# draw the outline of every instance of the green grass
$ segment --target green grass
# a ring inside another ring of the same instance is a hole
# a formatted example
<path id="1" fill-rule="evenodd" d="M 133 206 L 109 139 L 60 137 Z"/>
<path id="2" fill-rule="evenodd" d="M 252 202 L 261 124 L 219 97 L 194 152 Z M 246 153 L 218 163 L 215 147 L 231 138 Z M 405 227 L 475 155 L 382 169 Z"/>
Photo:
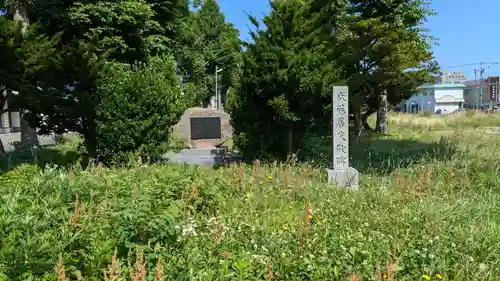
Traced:
<path id="1" fill-rule="evenodd" d="M 19 160 L 0 176 L 0 271 L 10 280 L 57 280 L 54 268 L 61 252 L 66 274 L 76 281 L 76 275 L 83 275 L 83 280 L 103 280 L 103 270 L 107 270 L 116 247 L 124 281 L 129 277 L 136 260 L 132 253 L 138 248 L 144 251 L 149 280 L 153 280 L 157 259 L 161 257 L 164 280 L 268 280 L 272 271 L 272 280 L 350 280 L 353 272 L 363 280 L 377 280 L 377 264 L 386 272 L 386 263 L 396 271 L 393 280 L 424 280 L 425 275 L 436 281 L 438 272 L 446 280 L 500 280 L 500 163 L 500 134 L 487 133 L 480 128 L 492 122 L 465 116 L 444 123 L 462 126 L 444 126 L 438 130 L 422 125 L 411 127 L 391 116 L 391 136 L 364 136 L 351 146 L 354 166 L 362 172 L 360 189 L 356 192 L 335 188 L 326 183 L 326 175 L 320 167 L 329 164 L 329 139 L 313 139 L 306 149 L 310 164 L 277 164 L 260 167 L 229 167 L 215 170 L 190 166 L 152 165 L 127 169 L 91 167 L 83 171 L 75 158 L 57 158 L 59 167 L 47 165 L 40 155 L 24 164 Z M 71 145 L 54 149 L 61 155 L 69 153 Z M 79 198 L 75 208 L 76 192 Z"/>

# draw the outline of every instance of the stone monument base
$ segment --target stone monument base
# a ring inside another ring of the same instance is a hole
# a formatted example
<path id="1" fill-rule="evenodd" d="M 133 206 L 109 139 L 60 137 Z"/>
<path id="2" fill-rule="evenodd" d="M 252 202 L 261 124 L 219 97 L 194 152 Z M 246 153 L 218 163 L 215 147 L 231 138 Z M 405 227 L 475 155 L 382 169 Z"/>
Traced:
<path id="1" fill-rule="evenodd" d="M 339 187 L 351 189 L 357 189 L 359 186 L 359 173 L 355 168 L 349 167 L 348 169 L 344 170 L 326 169 L 328 176 L 328 182 L 331 183 L 336 183 Z"/>
<path id="2" fill-rule="evenodd" d="M 179 152 L 168 152 L 161 156 L 161 160 L 168 163 L 201 165 L 218 166 L 227 165 L 244 161 L 244 157 L 237 152 L 222 148 L 216 148 L 212 149 L 184 149 Z"/>

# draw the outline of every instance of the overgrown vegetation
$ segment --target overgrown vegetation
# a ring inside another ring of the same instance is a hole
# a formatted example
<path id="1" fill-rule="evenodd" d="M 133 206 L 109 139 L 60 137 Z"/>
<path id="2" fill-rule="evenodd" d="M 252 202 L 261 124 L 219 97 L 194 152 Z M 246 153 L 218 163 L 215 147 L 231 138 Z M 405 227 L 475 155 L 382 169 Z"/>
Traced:
<path id="1" fill-rule="evenodd" d="M 270 1 L 271 11 L 263 19 L 263 29 L 255 18 L 249 17 L 256 29 L 243 49 L 234 25 L 227 23 L 215 0 L 102 0 L 90 1 L 62 0 L 40 1 L 0 0 L 3 14 L 0 18 L 0 107 L 3 114 L 6 102 L 11 109 L 21 109 L 21 150 L 0 155 L 0 280 L 267 280 L 489 280 L 500 279 L 500 225 L 500 179 L 498 157 L 500 117 L 472 112 L 443 116 L 394 115 L 387 119 L 389 105 L 396 105 L 423 82 L 431 81 L 438 68 L 430 48 L 434 39 L 421 26 L 433 12 L 424 0 L 312 0 Z M 249 157 L 271 160 L 265 165 L 256 160 L 252 166 L 237 165 L 216 169 L 150 163 L 173 145 L 172 128 L 187 107 L 209 104 L 216 82 L 222 94 L 229 93 L 228 109 L 232 116 L 235 145 Z M 360 191 L 352 192 L 327 185 L 323 169 L 331 164 L 331 86 L 348 84 L 354 132 L 351 143 L 352 165 L 362 172 Z M 79 133 L 66 135 L 66 142 L 50 148 L 34 148 L 32 126 L 42 133 Z M 270 162 L 288 158 L 283 164 Z"/>
<path id="2" fill-rule="evenodd" d="M 56 280 L 64 265 L 65 276 L 71 280 L 104 280 L 104 270 L 111 281 L 110 265 L 125 281 L 131 273 L 157 280 L 423 280 L 428 277 L 434 280 L 495 280 L 500 274 L 497 257 L 500 253 L 497 221 L 500 208 L 498 165 L 500 134 L 478 132 L 468 124 L 457 130 L 449 126 L 446 131 L 429 131 L 425 128 L 408 130 L 400 129 L 393 136 L 378 138 L 363 138 L 354 146 L 362 152 L 353 152 L 353 165 L 363 171 L 360 189 L 355 192 L 334 188 L 326 184 L 324 173 L 309 166 L 290 162 L 285 164 L 242 166 L 237 165 L 217 170 L 183 166 L 139 166 L 129 169 L 93 167 L 83 171 L 77 163 L 66 169 L 62 162 L 41 167 L 30 164 L 18 166 L 0 176 L 0 204 L 1 255 L 0 272 L 10 280 Z M 466 124 L 469 117 L 449 117 Z M 72 144 L 67 143 L 61 149 L 66 152 Z M 391 116 L 392 124 L 401 117 Z M 472 119 L 481 124 L 487 119 Z M 41 163 L 43 154 L 36 154 Z M 410 162 L 399 161 L 410 157 Z"/>

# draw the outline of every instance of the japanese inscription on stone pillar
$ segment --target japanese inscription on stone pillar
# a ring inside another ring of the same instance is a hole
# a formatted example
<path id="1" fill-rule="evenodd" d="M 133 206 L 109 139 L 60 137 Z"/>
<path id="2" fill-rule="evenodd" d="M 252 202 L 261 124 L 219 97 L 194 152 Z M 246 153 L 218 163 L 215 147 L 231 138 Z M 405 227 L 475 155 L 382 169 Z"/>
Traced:
<path id="1" fill-rule="evenodd" d="M 335 86 L 333 90 L 333 157 L 333 170 L 347 170 L 349 167 L 349 133 L 348 135 L 349 127 L 348 100 L 348 86 Z"/>

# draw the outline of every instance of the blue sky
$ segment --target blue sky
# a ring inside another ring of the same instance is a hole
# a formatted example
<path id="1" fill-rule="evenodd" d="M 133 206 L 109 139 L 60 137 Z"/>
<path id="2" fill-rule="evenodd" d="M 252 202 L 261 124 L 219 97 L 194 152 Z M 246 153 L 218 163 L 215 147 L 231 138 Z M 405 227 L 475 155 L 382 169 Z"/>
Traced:
<path id="1" fill-rule="evenodd" d="M 500 62 L 500 22 L 496 21 L 500 18 L 500 0 L 476 0 L 471 2 L 466 0 L 433 0 L 432 8 L 439 14 L 429 19 L 425 26 L 431 30 L 431 34 L 439 39 L 439 45 L 433 48 L 435 55 L 443 70 L 464 72 L 470 80 L 474 79 L 474 68 L 479 68 L 479 65 L 453 68 L 453 66 L 483 62 Z M 234 24 L 240 31 L 242 39 L 248 39 L 248 28 L 250 24 L 245 13 L 260 17 L 269 10 L 268 0 L 219 0 L 219 4 L 228 21 Z M 486 71 L 486 76 L 500 76 L 500 64 L 498 65 L 489 65 Z"/>

